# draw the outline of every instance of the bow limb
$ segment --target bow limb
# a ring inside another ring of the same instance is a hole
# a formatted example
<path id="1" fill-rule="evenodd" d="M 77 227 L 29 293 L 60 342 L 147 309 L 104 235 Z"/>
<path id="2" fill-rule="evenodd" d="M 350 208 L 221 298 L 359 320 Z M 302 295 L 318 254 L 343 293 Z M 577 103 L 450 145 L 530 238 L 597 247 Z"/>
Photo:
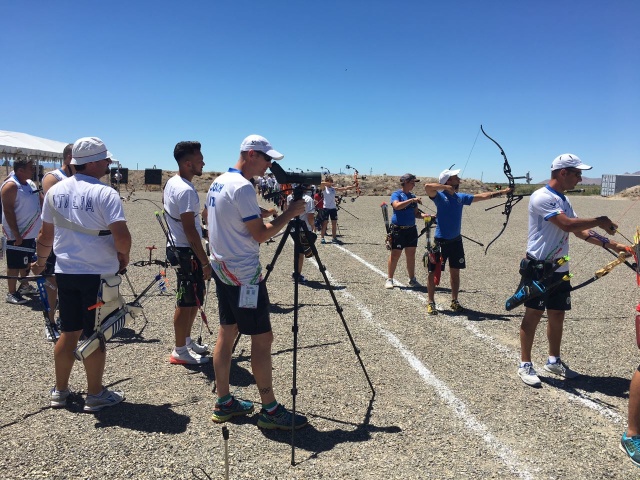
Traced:
<path id="1" fill-rule="evenodd" d="M 508 223 L 512 208 L 513 205 L 522 199 L 522 197 L 517 198 L 514 202 L 514 197 L 515 181 L 511 171 L 511 168 L 504 150 L 499 143 L 485 132 L 481 124 L 481 129 L 482 133 L 498 147 L 504 160 L 503 168 L 503 172 L 507 179 L 510 190 L 507 194 L 507 198 L 504 204 L 503 214 L 506 217 L 502 228 L 495 238 L 490 242 L 485 249 L 485 256 L 489 248 L 502 234 L 505 230 Z"/>
<path id="2" fill-rule="evenodd" d="M 571 292 L 572 291 L 579 289 L 605 276 L 613 270 L 617 266 L 626 262 L 626 259 L 631 255 L 627 252 L 622 252 L 618 254 L 617 259 L 610 262 L 603 267 L 597 270 L 592 277 L 576 286 L 571 288 Z"/>

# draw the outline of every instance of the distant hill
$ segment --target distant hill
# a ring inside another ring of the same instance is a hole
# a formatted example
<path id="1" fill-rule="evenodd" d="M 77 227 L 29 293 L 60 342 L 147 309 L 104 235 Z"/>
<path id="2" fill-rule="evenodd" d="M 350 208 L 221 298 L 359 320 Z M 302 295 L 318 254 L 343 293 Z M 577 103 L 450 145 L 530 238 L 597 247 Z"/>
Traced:
<path id="1" fill-rule="evenodd" d="M 581 181 L 579 185 L 601 185 L 601 177 L 595 178 L 589 177 L 585 177 L 583 176 Z M 640 171 L 637 171 L 632 173 L 626 172 L 622 175 L 640 175 Z M 546 184 L 547 180 L 537 183 L 540 184 Z"/>

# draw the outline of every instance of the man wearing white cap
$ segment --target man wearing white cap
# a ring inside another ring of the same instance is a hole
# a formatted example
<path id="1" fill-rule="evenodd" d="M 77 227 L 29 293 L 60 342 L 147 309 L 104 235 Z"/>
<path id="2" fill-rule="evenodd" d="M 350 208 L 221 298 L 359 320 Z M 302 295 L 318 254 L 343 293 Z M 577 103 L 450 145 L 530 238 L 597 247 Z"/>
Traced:
<path id="1" fill-rule="evenodd" d="M 465 257 L 461 233 L 462 213 L 463 207 L 469 205 L 473 202 L 485 200 L 510 192 L 509 188 L 493 192 L 485 192 L 473 195 L 458 192 L 461 181 L 459 177 L 460 169 L 446 169 L 439 174 L 439 183 L 431 183 L 425 184 L 425 192 L 437 206 L 437 223 L 434 242 L 440 247 L 442 266 L 449 259 L 450 285 L 452 297 L 450 307 L 454 312 L 460 312 L 464 310 L 458 299 L 460 284 L 460 270 L 466 268 Z M 435 301 L 435 273 L 438 266 L 429 262 L 427 282 L 428 294 L 427 315 L 434 315 L 438 313 Z"/>
<path id="2" fill-rule="evenodd" d="M 215 404 L 212 420 L 219 423 L 228 421 L 235 416 L 250 414 L 254 409 L 253 402 L 236 400 L 230 393 L 230 368 L 233 344 L 238 333 L 251 336 L 251 365 L 262 403 L 262 409 L 258 421 L 259 428 L 290 430 L 293 423 L 296 429 L 307 424 L 307 418 L 298 414 L 293 418 L 291 413 L 276 401 L 272 385 L 271 347 L 273 338 L 269 315 L 269 299 L 266 285 L 262 280 L 262 269 L 259 258 L 259 245 L 270 238 L 287 225 L 290 220 L 304 212 L 306 203 L 301 199 L 293 201 L 284 213 L 268 223 L 264 223 L 254 188 L 249 179 L 264 174 L 273 159 L 280 160 L 284 156 L 274 149 L 265 137 L 251 134 L 241 142 L 239 158 L 235 166 L 215 179 L 209 189 L 206 203 L 208 220 L 210 253 L 219 307 L 220 326 L 213 357 L 218 399 Z"/>
<path id="3" fill-rule="evenodd" d="M 607 216 L 582 219 L 577 216 L 564 192 L 572 189 L 582 180 L 582 171 L 593 168 L 581 162 L 578 156 L 571 154 L 562 154 L 554 159 L 551 166 L 551 179 L 547 185 L 537 190 L 531 195 L 529 203 L 529 225 L 526 261 L 531 267 L 529 271 L 540 271 L 569 253 L 569 232 L 590 243 L 621 252 L 626 251 L 628 247 L 598 233 L 591 229 L 598 226 L 611 236 L 618 228 Z M 520 329 L 521 361 L 517 373 L 525 384 L 536 387 L 541 386 L 541 382 L 534 368 L 531 355 L 536 329 L 546 308 L 548 319 L 547 332 L 549 357 L 543 369 L 562 378 L 575 378 L 578 374 L 559 358 L 565 312 L 571 309 L 570 282 L 561 280 L 567 274 L 569 267 L 566 263 L 561 266 L 544 281 L 548 285 L 557 284 L 542 295 L 525 302 L 525 312 Z"/>
<path id="4" fill-rule="evenodd" d="M 83 333 L 88 337 L 94 333 L 96 326 L 96 304 L 101 286 L 101 275 L 112 275 L 123 270 L 128 265 L 131 240 L 120 198 L 116 191 L 98 180 L 108 173 L 112 155 L 101 140 L 95 137 L 84 137 L 73 144 L 71 164 L 75 166 L 76 174 L 57 183 L 50 188 L 44 200 L 42 218 L 43 224 L 37 242 L 37 262 L 32 265 L 34 275 L 42 272 L 52 249 L 56 255 L 55 271 L 58 289 L 61 335 L 54 349 L 55 375 L 56 379 L 54 388 L 50 391 L 50 405 L 55 408 L 65 406 L 70 395 L 69 378 L 75 361 L 74 352 Z M 84 411 L 95 412 L 120 403 L 124 398 L 124 393 L 107 389 L 102 383 L 107 351 L 99 348 L 83 360 L 88 384 Z"/>

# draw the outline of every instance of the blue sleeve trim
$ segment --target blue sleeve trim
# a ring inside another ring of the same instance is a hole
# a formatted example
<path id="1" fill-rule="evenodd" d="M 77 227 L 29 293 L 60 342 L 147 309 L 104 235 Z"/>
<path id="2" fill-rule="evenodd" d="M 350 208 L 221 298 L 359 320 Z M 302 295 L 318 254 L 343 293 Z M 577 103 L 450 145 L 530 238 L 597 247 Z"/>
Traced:
<path id="1" fill-rule="evenodd" d="M 242 221 L 245 222 L 258 218 L 260 218 L 260 215 L 253 215 L 248 217 L 242 218 Z"/>
<path id="2" fill-rule="evenodd" d="M 553 212 L 543 217 L 545 221 L 552 217 L 559 215 L 562 212 L 557 211 L 555 212 Z"/>

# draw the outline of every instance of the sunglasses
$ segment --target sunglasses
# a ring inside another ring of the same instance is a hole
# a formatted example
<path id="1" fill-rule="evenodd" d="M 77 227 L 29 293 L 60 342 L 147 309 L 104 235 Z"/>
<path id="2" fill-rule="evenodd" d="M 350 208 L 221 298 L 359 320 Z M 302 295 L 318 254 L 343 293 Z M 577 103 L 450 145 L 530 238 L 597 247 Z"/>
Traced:
<path id="1" fill-rule="evenodd" d="M 572 173 L 576 175 L 582 175 L 582 170 L 578 169 L 574 169 L 569 168 L 565 169 L 570 173 Z"/>
<path id="2" fill-rule="evenodd" d="M 258 153 L 262 155 L 265 161 L 270 162 L 274 159 L 265 153 L 260 151 L 255 151 Z"/>

